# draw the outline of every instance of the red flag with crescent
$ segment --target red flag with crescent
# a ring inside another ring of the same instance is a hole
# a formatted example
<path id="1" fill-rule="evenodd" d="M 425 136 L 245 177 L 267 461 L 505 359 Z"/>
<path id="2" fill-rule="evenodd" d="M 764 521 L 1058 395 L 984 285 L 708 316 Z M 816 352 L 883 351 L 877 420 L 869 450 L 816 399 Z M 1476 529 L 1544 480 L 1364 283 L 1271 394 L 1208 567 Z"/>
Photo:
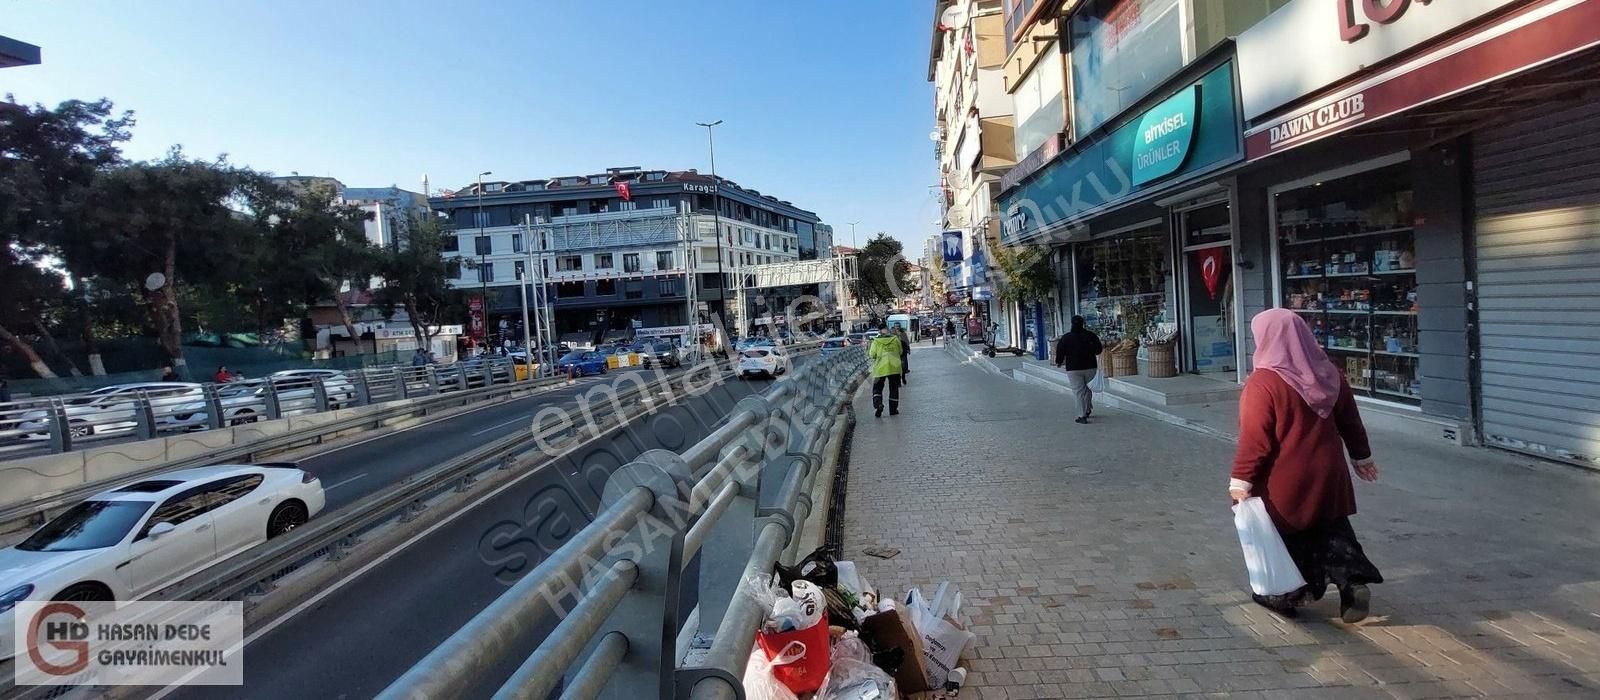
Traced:
<path id="1" fill-rule="evenodd" d="M 1219 247 L 1198 251 L 1201 276 L 1208 293 L 1213 300 L 1217 298 L 1219 287 L 1225 272 L 1224 268 L 1225 262 L 1223 253 L 1224 249 Z"/>
<path id="2" fill-rule="evenodd" d="M 631 201 L 631 191 L 628 183 L 624 181 L 619 181 L 614 184 L 614 188 L 623 201 Z"/>

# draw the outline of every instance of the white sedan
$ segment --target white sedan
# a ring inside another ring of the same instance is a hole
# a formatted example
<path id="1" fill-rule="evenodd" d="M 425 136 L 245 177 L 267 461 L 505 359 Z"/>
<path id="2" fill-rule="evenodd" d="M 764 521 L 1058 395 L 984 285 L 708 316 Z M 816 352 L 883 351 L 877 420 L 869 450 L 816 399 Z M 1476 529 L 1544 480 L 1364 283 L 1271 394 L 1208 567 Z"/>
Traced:
<path id="1" fill-rule="evenodd" d="M 0 629 L 12 630 L 15 604 L 22 601 L 136 600 L 263 542 L 301 526 L 323 509 L 326 500 L 319 478 L 289 463 L 215 466 L 175 471 L 132 483 L 95 495 L 60 514 L 16 546 L 0 550 Z M 14 657 L 11 633 L 0 634 L 0 660 Z"/>
<path id="2" fill-rule="evenodd" d="M 757 345 L 744 350 L 740 354 L 737 370 L 740 378 L 755 376 L 775 377 L 786 373 L 790 368 L 791 364 L 788 356 L 781 346 L 771 345 Z"/>

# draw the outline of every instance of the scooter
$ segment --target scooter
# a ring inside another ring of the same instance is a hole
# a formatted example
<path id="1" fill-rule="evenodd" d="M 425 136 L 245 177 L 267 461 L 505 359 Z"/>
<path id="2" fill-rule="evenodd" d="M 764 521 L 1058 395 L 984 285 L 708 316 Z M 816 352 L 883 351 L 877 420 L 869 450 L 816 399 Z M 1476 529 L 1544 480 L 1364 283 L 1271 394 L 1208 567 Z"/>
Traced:
<path id="1" fill-rule="evenodd" d="M 983 353 L 988 357 L 994 358 L 1000 352 L 1013 354 L 1015 356 L 1022 356 L 1026 351 L 1021 348 L 1009 346 L 1005 347 L 998 347 L 995 343 L 995 338 L 997 334 L 998 324 L 992 324 L 983 339 L 984 348 Z"/>

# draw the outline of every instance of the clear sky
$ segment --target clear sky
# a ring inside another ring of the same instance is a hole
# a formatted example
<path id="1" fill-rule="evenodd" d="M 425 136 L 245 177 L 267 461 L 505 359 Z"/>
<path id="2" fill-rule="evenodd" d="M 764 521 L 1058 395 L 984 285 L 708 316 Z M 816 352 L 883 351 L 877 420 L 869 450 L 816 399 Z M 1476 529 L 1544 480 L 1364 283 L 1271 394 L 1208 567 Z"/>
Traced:
<path id="1" fill-rule="evenodd" d="M 530 2 L 316 2 L 80 1 L 6 0 L 0 8 L 0 34 L 42 46 L 43 65 L 0 70 L 0 90 L 25 103 L 108 97 L 139 120 L 126 152 L 134 158 L 155 158 L 177 143 L 193 156 L 227 154 L 232 162 L 267 171 L 335 176 L 349 186 L 396 186 L 419 191 L 424 173 L 435 188 L 459 188 L 485 169 L 506 180 L 592 173 L 615 166 L 708 170 L 705 131 L 694 123 L 726 120 L 717 130 L 718 174 L 817 212 L 848 245 L 852 220 L 862 241 L 880 229 L 901 238 L 913 259 L 937 227 L 936 168 L 931 141 L 933 87 L 925 80 L 933 0 L 655 0 L 534 0 Z"/>

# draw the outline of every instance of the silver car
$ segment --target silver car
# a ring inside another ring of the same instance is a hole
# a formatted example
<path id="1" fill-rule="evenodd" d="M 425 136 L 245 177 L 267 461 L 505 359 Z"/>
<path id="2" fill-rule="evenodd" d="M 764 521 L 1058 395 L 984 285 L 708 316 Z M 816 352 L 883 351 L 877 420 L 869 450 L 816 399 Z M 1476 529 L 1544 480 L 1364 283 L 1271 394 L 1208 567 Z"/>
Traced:
<path id="1" fill-rule="evenodd" d="M 70 435 L 75 439 L 131 433 L 137 426 L 136 404 L 141 396 L 149 399 L 156 422 L 160 425 L 181 424 L 189 419 L 187 407 L 195 400 L 203 396 L 202 385 L 195 383 L 163 382 L 141 382 L 103 387 L 84 394 L 66 397 L 62 401 Z M 49 439 L 51 410 L 41 408 L 24 413 L 18 417 L 17 430 L 26 431 L 25 438 L 35 440 Z"/>

